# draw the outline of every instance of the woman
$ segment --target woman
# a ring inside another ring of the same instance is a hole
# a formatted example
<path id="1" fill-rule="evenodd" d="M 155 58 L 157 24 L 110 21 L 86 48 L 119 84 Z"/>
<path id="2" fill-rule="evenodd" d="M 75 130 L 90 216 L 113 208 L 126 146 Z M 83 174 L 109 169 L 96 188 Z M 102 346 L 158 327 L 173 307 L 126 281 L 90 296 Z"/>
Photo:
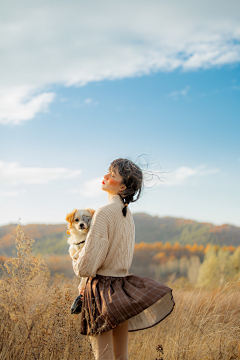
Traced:
<path id="1" fill-rule="evenodd" d="M 79 276 L 88 277 L 85 289 L 78 289 L 83 296 L 82 311 L 80 315 L 81 327 L 81 335 L 90 335 L 93 351 L 96 359 L 107 359 L 111 360 L 115 359 L 128 360 L 128 332 L 146 329 L 156 325 L 172 312 L 175 304 L 171 289 L 165 285 L 146 277 L 140 277 L 127 274 L 131 265 L 134 251 L 135 233 L 134 221 L 128 206 L 131 202 L 138 200 L 143 186 L 143 175 L 141 169 L 130 160 L 119 158 L 111 163 L 109 169 L 102 182 L 102 190 L 108 192 L 109 203 L 96 211 L 93 217 L 91 227 L 84 246 L 77 260 L 73 260 L 74 273 Z"/>

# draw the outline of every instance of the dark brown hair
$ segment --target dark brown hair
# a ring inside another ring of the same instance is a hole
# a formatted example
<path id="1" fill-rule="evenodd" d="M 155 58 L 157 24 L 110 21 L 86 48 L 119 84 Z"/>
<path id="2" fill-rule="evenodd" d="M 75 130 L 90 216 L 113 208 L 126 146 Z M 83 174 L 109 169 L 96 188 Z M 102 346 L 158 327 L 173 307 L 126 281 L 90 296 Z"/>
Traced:
<path id="1" fill-rule="evenodd" d="M 143 184 L 143 175 L 142 171 L 139 166 L 129 159 L 119 158 L 112 161 L 109 167 L 109 171 L 115 172 L 116 167 L 119 173 L 123 178 L 122 183 L 126 185 L 126 189 L 119 195 L 122 200 L 124 205 L 137 201 L 139 198 L 142 190 Z M 122 210 L 124 216 L 126 217 L 127 210 L 127 206 L 124 206 Z"/>

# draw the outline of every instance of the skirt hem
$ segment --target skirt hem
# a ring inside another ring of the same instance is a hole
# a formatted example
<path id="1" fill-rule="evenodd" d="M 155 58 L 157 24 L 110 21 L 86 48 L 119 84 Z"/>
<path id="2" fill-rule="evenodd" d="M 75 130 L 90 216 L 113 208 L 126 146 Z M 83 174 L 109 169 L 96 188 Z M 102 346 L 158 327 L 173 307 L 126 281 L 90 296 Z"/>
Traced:
<path id="1" fill-rule="evenodd" d="M 133 332 L 145 330 L 153 327 L 158 324 L 162 321 L 168 316 L 171 314 L 174 309 L 175 305 L 174 298 L 173 300 L 172 289 L 171 291 L 171 299 L 173 303 L 172 309 L 161 319 L 155 323 L 149 326 L 134 330 L 135 329 L 127 331 L 129 332 Z M 127 320 L 131 319 L 131 317 L 128 319 Z"/>

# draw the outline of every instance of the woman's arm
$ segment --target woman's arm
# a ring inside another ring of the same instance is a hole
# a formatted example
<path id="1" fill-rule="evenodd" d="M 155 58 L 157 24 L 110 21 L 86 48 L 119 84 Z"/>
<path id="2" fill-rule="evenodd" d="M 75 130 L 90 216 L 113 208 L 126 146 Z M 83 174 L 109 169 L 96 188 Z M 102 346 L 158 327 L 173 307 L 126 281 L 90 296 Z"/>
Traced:
<path id="1" fill-rule="evenodd" d="M 92 220 L 91 227 L 86 239 L 85 244 L 77 259 L 72 261 L 73 265 L 73 269 L 76 275 L 82 277 L 96 277 L 96 272 L 101 266 L 105 260 L 107 255 L 108 249 L 108 229 L 106 215 L 102 213 L 100 207 L 94 214 Z"/>
<path id="2" fill-rule="evenodd" d="M 83 294 L 86 286 L 87 277 L 83 277 L 85 278 L 81 278 L 81 281 L 78 287 L 79 293 L 80 294 L 84 295 Z"/>

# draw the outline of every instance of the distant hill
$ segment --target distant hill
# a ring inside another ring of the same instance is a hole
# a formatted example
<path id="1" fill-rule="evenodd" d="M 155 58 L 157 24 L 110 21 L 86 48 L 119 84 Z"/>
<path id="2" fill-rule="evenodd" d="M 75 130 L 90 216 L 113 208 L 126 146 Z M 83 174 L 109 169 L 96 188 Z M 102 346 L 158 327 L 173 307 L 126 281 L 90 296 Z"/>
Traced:
<path id="1" fill-rule="evenodd" d="M 232 245 L 235 246 L 240 246 L 240 228 L 238 227 L 226 224 L 219 226 L 215 226 L 209 223 L 202 223 L 190 220 L 168 217 L 154 217 L 144 213 L 133 214 L 136 228 L 136 243 L 144 242 L 149 243 L 160 242 L 164 243 L 168 242 L 172 244 L 179 242 L 180 245 L 192 244 L 205 245 L 209 243 L 224 246 Z M 54 225 L 34 224 L 30 224 L 22 227 L 22 230 L 31 238 L 35 240 L 34 247 L 35 254 L 39 253 L 44 254 L 64 255 L 68 253 L 68 246 L 67 241 L 68 235 L 66 234 L 67 224 Z M 1 240 L 0 255 L 8 256 L 12 256 L 12 251 L 15 247 L 12 235 L 16 235 L 16 230 L 17 224 L 11 224 L 0 227 L 0 236 Z"/>
<path id="2" fill-rule="evenodd" d="M 67 226 L 66 224 L 51 225 L 39 224 L 31 224 L 24 226 L 22 226 L 22 230 L 26 233 L 28 237 L 35 240 L 34 247 L 34 254 L 40 253 L 44 255 L 46 254 L 67 255 L 69 246 L 67 242 L 69 235 L 66 234 Z M 0 255 L 8 256 L 12 256 L 12 252 L 15 248 L 13 236 L 16 236 L 16 232 L 17 224 L 11 224 L 0 227 L 0 236 L 1 242 L 0 251 Z"/>
<path id="3" fill-rule="evenodd" d="M 240 228 L 232 225 L 224 224 L 220 226 L 216 226 L 210 223 L 201 223 L 196 221 L 183 219 L 179 218 L 165 217 L 160 218 L 156 216 L 154 217 L 144 213 L 133 214 L 136 226 L 136 243 L 142 242 L 153 243 L 156 241 L 169 242 L 173 244 L 178 241 L 181 245 L 197 243 L 199 245 L 201 244 L 206 245 L 207 243 L 225 246 L 229 245 L 238 246 L 240 245 Z"/>

